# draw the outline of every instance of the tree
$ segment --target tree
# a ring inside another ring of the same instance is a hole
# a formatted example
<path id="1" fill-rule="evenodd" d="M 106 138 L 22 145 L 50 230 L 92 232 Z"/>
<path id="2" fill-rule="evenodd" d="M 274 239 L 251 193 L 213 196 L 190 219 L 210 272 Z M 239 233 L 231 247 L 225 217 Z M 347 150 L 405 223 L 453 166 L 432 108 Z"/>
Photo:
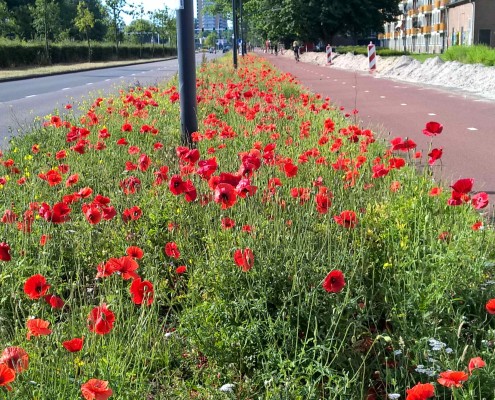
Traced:
<path id="1" fill-rule="evenodd" d="M 0 0 L 0 36 L 4 37 L 8 35 L 13 35 L 15 28 L 15 21 L 12 14 L 9 10 L 5 1 L 4 0 Z"/>
<path id="2" fill-rule="evenodd" d="M 88 61 L 91 62 L 91 54 L 90 35 L 90 31 L 95 25 L 95 17 L 93 13 L 89 10 L 86 3 L 82 1 L 78 3 L 77 10 L 77 14 L 74 20 L 74 24 L 80 32 L 85 33 L 87 41 L 88 47 Z"/>
<path id="3" fill-rule="evenodd" d="M 39 36 L 44 37 L 46 62 L 50 63 L 49 40 L 53 40 L 53 36 L 57 33 L 60 21 L 59 20 L 60 12 L 58 4 L 51 0 L 36 0 L 35 5 L 30 7 L 30 11 L 33 18 L 33 26 Z"/>
<path id="4" fill-rule="evenodd" d="M 151 22 L 152 22 L 154 31 L 157 33 L 163 49 L 165 48 L 165 43 L 168 41 L 170 47 L 173 44 L 171 39 L 176 37 L 176 19 L 172 15 L 172 13 L 169 8 L 165 6 L 164 9 L 154 11 L 150 13 Z"/>
<path id="5" fill-rule="evenodd" d="M 115 41 L 116 51 L 118 57 L 119 42 L 121 38 L 121 34 L 120 28 L 123 23 L 121 16 L 124 13 L 128 13 L 125 9 L 127 5 L 127 0 L 106 0 L 106 8 L 109 14 L 110 18 L 110 22 L 112 26 L 113 30 L 113 37 Z"/>
<path id="6" fill-rule="evenodd" d="M 264 39 L 284 39 L 288 42 L 296 38 L 309 41 L 323 40 L 330 43 L 336 34 L 349 34 L 355 36 L 368 36 L 370 31 L 380 32 L 384 23 L 392 21 L 399 13 L 398 6 L 399 0 L 262 0 L 243 0 L 244 15 L 248 16 L 249 29 L 253 31 L 260 37 Z M 226 10 L 229 6 L 229 0 L 214 0 L 213 10 Z"/>
<path id="7" fill-rule="evenodd" d="M 209 33 L 204 42 L 206 46 L 206 47 L 211 48 L 209 47 L 214 47 L 216 48 L 217 39 L 217 35 L 215 31 Z"/>

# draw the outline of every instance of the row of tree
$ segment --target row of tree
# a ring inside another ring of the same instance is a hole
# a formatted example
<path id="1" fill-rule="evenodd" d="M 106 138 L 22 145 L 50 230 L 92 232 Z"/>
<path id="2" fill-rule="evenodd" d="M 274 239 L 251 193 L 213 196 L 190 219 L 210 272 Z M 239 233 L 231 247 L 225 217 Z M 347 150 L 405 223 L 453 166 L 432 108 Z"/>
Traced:
<path id="1" fill-rule="evenodd" d="M 243 25 L 249 34 L 248 40 L 264 39 L 279 40 L 288 43 L 295 39 L 311 42 L 323 41 L 325 43 L 333 43 L 334 36 L 341 35 L 357 38 L 369 36 L 371 32 L 382 32 L 384 23 L 393 21 L 400 12 L 398 6 L 401 0 L 233 0 L 239 2 L 238 10 L 242 6 L 242 13 Z M 232 16 L 232 0 L 214 0 L 207 9 L 211 14 L 227 14 Z"/>
<path id="2" fill-rule="evenodd" d="M 142 3 L 138 6 L 132 6 L 125 0 L 0 0 L 0 37 L 4 37 L 26 41 L 35 40 L 44 40 L 47 56 L 50 41 L 87 41 L 90 55 L 91 41 L 109 41 L 114 42 L 118 52 L 119 43 L 126 40 L 142 44 L 145 36 L 149 39 L 157 41 L 161 37 L 160 43 L 170 42 L 175 36 L 175 18 L 173 14 L 166 6 L 162 9 L 146 13 Z M 132 21 L 127 27 L 122 19 L 125 14 L 132 16 Z"/>

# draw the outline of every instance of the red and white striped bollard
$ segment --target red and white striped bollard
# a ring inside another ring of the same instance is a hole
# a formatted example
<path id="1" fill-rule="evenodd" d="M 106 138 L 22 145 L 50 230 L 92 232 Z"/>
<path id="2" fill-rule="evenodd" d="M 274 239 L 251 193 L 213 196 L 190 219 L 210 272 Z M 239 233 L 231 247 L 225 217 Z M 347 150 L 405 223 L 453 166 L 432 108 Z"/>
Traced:
<path id="1" fill-rule="evenodd" d="M 370 73 L 376 71 L 376 50 L 375 46 L 371 41 L 370 44 L 368 46 L 368 51 L 369 69 Z"/>
<path id="2" fill-rule="evenodd" d="M 327 63 L 330 64 L 331 64 L 332 58 L 332 48 L 329 43 L 326 47 Z"/>

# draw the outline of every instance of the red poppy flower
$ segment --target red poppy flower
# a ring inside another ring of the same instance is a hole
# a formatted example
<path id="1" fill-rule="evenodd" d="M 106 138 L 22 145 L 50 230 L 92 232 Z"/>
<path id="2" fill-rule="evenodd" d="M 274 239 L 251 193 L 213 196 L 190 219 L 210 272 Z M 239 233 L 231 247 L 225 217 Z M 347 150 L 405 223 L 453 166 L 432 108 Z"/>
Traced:
<path id="1" fill-rule="evenodd" d="M 242 268 L 242 271 L 246 272 L 250 270 L 253 266 L 254 264 L 254 255 L 251 249 L 247 248 L 246 247 L 243 251 L 239 249 L 237 249 L 234 253 L 234 261 L 236 265 Z"/>
<path id="2" fill-rule="evenodd" d="M 482 221 L 478 221 L 476 222 L 471 226 L 472 230 L 476 231 L 481 229 L 483 227 L 483 223 Z"/>
<path id="3" fill-rule="evenodd" d="M 170 178 L 169 184 L 169 188 L 171 192 L 175 195 L 179 195 L 183 193 L 185 188 L 185 186 L 181 176 L 177 175 L 175 175 Z"/>
<path id="4" fill-rule="evenodd" d="M 438 187 L 435 187 L 430 190 L 429 195 L 430 196 L 434 197 L 435 196 L 439 196 L 442 192 L 442 188 Z"/>
<path id="5" fill-rule="evenodd" d="M 488 205 L 489 201 L 489 199 L 487 193 L 483 192 L 476 193 L 478 194 L 473 195 L 471 199 L 471 203 L 475 209 L 479 210 L 484 208 Z"/>
<path id="6" fill-rule="evenodd" d="M 389 173 L 389 169 L 384 166 L 383 164 L 377 164 L 372 167 L 372 171 L 373 173 L 372 178 L 378 178 L 386 176 Z"/>
<path id="7" fill-rule="evenodd" d="M 69 340 L 63 342 L 62 344 L 64 348 L 70 352 L 77 352 L 81 351 L 82 348 L 84 343 L 84 337 L 80 338 L 76 338 Z"/>
<path id="8" fill-rule="evenodd" d="M 105 220 L 110 220 L 114 218 L 117 214 L 117 213 L 114 207 L 112 206 L 108 206 L 110 207 L 101 207 L 102 214 L 102 218 Z"/>
<path id="9" fill-rule="evenodd" d="M 168 166 L 161 166 L 158 171 L 155 171 L 154 174 L 156 176 L 155 180 L 153 184 L 155 185 L 159 185 L 168 180 L 168 173 L 169 169 Z"/>
<path id="10" fill-rule="evenodd" d="M 197 197 L 197 192 L 195 187 L 191 180 L 187 180 L 184 184 L 184 194 L 186 202 L 190 202 L 194 201 Z"/>
<path id="11" fill-rule="evenodd" d="M 338 293 L 343 289 L 345 285 L 345 281 L 344 274 L 339 270 L 333 270 L 326 276 L 322 284 L 323 288 L 330 293 Z"/>
<path id="12" fill-rule="evenodd" d="M 44 300 L 54 309 L 61 309 L 64 307 L 65 303 L 62 298 L 59 297 L 55 295 L 54 295 L 49 294 L 44 296 Z"/>
<path id="13" fill-rule="evenodd" d="M 230 229 L 234 227 L 235 225 L 235 221 L 227 217 L 223 218 L 222 217 L 221 224 L 222 228 L 225 229 Z"/>
<path id="14" fill-rule="evenodd" d="M 66 181 L 65 184 L 66 187 L 69 187 L 77 183 L 79 179 L 79 175 L 78 174 L 74 174 L 70 176 L 69 176 Z"/>
<path id="15" fill-rule="evenodd" d="M 5 210 L 4 214 L 1 219 L 1 222 L 6 224 L 13 223 L 18 220 L 18 215 L 12 211 L 8 209 L 6 210 Z"/>
<path id="16" fill-rule="evenodd" d="M 25 350 L 20 347 L 12 346 L 13 347 L 8 347 L 4 349 L 0 358 L 0 364 L 4 364 L 18 373 L 20 373 L 28 369 L 29 363 L 29 358 L 28 354 Z"/>
<path id="17" fill-rule="evenodd" d="M 430 157 L 428 162 L 430 166 L 434 164 L 437 160 L 441 159 L 443 153 L 443 149 L 441 148 L 435 148 L 431 150 L 431 152 L 427 155 Z"/>
<path id="18" fill-rule="evenodd" d="M 139 305 L 143 304 L 143 300 L 148 306 L 153 303 L 154 295 L 154 291 L 153 284 L 147 280 L 143 281 L 139 278 L 135 278 L 130 287 L 130 292 L 132 296 L 132 300 L 135 304 Z"/>
<path id="19" fill-rule="evenodd" d="M 430 383 L 423 384 L 419 383 L 411 388 L 406 390 L 407 395 L 406 400 L 427 400 L 427 399 L 435 396 L 435 391 L 434 386 Z"/>
<path id="20" fill-rule="evenodd" d="M 202 160 L 198 162 L 198 167 L 199 167 L 196 171 L 197 174 L 203 179 L 208 180 L 216 170 L 218 166 L 217 163 L 215 156 L 211 158 L 206 160 Z"/>
<path id="21" fill-rule="evenodd" d="M 413 141 L 409 139 L 402 140 L 402 138 L 398 137 L 391 140 L 392 147 L 392 151 L 401 151 L 406 152 L 415 148 L 416 148 L 416 143 Z"/>
<path id="22" fill-rule="evenodd" d="M 123 210 L 122 218 L 125 223 L 129 222 L 131 220 L 138 220 L 142 215 L 142 211 L 139 206 L 133 206 L 132 208 Z"/>
<path id="23" fill-rule="evenodd" d="M 112 395 L 113 391 L 108 386 L 108 381 L 105 381 L 97 379 L 90 379 L 85 383 L 81 385 L 81 390 L 83 397 L 87 400 L 106 400 Z"/>
<path id="24" fill-rule="evenodd" d="M 0 260 L 3 261 L 7 262 L 11 260 L 10 250 L 10 246 L 6 243 L 5 242 L 1 242 L 0 245 Z"/>
<path id="25" fill-rule="evenodd" d="M 57 224 L 67 222 L 70 218 L 69 213 L 70 215 L 71 209 L 63 202 L 55 203 L 52 209 L 47 203 L 42 203 L 42 204 L 38 211 L 39 215 L 44 219 L 49 222 Z"/>
<path id="26" fill-rule="evenodd" d="M 118 272 L 124 280 L 135 279 L 140 277 L 135 271 L 139 268 L 139 266 L 136 260 L 129 256 L 125 256 L 118 258 L 112 258 L 107 261 L 111 266 L 114 272 Z"/>
<path id="27" fill-rule="evenodd" d="M 141 188 L 141 182 L 139 178 L 132 176 L 129 177 L 120 182 L 120 186 L 126 195 L 133 194 L 140 190 Z"/>
<path id="28" fill-rule="evenodd" d="M 187 271 L 187 267 L 183 265 L 178 267 L 177 267 L 175 271 L 178 275 L 183 274 Z"/>
<path id="29" fill-rule="evenodd" d="M 474 369 L 482 368 L 486 366 L 486 364 L 482 358 L 480 357 L 473 357 L 475 358 L 471 358 L 468 364 L 468 368 L 470 375 Z"/>
<path id="30" fill-rule="evenodd" d="M 486 311 L 490 314 L 495 315 L 495 298 L 489 300 L 488 301 L 485 306 Z"/>
<path id="31" fill-rule="evenodd" d="M 246 178 L 242 178 L 238 184 L 235 188 L 235 190 L 238 196 L 242 198 L 246 198 L 248 196 L 254 196 L 257 190 L 256 186 L 251 185 L 250 180 L 251 179 Z"/>
<path id="32" fill-rule="evenodd" d="M 347 210 L 342 212 L 339 216 L 334 216 L 334 220 L 340 225 L 346 228 L 354 228 L 357 223 L 357 218 L 355 212 Z"/>
<path id="33" fill-rule="evenodd" d="M 131 132 L 133 128 L 132 129 L 132 125 L 129 123 L 124 123 L 121 128 L 121 131 L 124 132 Z"/>
<path id="34" fill-rule="evenodd" d="M 470 193 L 474 184 L 474 179 L 470 178 L 465 178 L 457 181 L 452 185 L 450 186 L 454 191 L 463 194 L 465 194 Z"/>
<path id="35" fill-rule="evenodd" d="M 98 207 L 94 205 L 83 204 L 82 207 L 82 211 L 86 219 L 89 223 L 93 225 L 97 224 L 101 221 L 102 217 L 102 213 L 99 207 Z"/>
<path id="36" fill-rule="evenodd" d="M 440 378 L 437 379 L 438 383 L 448 388 L 453 387 L 462 387 L 464 382 L 468 379 L 468 375 L 462 371 L 446 371 L 440 373 Z"/>
<path id="37" fill-rule="evenodd" d="M 286 176 L 290 178 L 296 176 L 298 171 L 298 167 L 291 162 L 287 162 L 289 163 L 285 163 L 283 169 Z"/>
<path id="38" fill-rule="evenodd" d="M 88 327 L 90 331 L 100 335 L 104 335 L 109 333 L 113 329 L 113 325 L 115 321 L 115 316 L 113 312 L 106 307 L 108 306 L 104 302 L 101 306 L 95 307 L 91 311 L 87 319 Z"/>
<path id="39" fill-rule="evenodd" d="M 176 243 L 174 242 L 169 242 L 165 244 L 165 249 L 164 249 L 167 256 L 172 257 L 178 259 L 180 256 L 180 251 L 179 251 Z"/>
<path id="40" fill-rule="evenodd" d="M 233 186 L 228 183 L 219 183 L 216 187 L 214 193 L 214 202 L 221 204 L 221 209 L 226 209 L 231 207 L 235 205 L 236 201 L 237 195 Z"/>
<path id="41" fill-rule="evenodd" d="M 317 211 L 321 214 L 326 214 L 328 211 L 328 209 L 331 205 L 331 200 L 332 196 L 326 193 L 318 193 L 315 198 Z"/>
<path id="42" fill-rule="evenodd" d="M 142 154 L 139 158 L 138 163 L 138 167 L 140 171 L 145 172 L 146 172 L 149 167 L 151 164 L 151 159 L 146 154 Z"/>
<path id="43" fill-rule="evenodd" d="M 427 123 L 425 128 L 422 132 L 427 136 L 435 136 L 441 133 L 443 129 L 443 125 L 437 122 L 432 121 Z"/>
<path id="44" fill-rule="evenodd" d="M 16 376 L 15 371 L 11 368 L 4 364 L 0 364 L 0 387 L 4 387 L 9 391 L 13 390 L 9 384 L 10 383 L 14 381 Z"/>
<path id="45" fill-rule="evenodd" d="M 34 299 L 38 299 L 45 295 L 51 286 L 47 282 L 45 277 L 39 274 L 36 274 L 27 279 L 24 285 L 24 291 L 29 298 Z"/>
<path id="46" fill-rule="evenodd" d="M 31 336 L 39 336 L 48 335 L 52 333 L 52 331 L 47 327 L 51 324 L 49 323 L 51 322 L 40 319 L 29 319 L 27 322 L 28 333 L 27 334 L 27 340 L 30 340 Z"/>
<path id="47" fill-rule="evenodd" d="M 144 253 L 142 249 L 136 246 L 131 246 L 126 249 L 126 254 L 131 257 L 133 258 L 140 259 L 143 257 Z"/>

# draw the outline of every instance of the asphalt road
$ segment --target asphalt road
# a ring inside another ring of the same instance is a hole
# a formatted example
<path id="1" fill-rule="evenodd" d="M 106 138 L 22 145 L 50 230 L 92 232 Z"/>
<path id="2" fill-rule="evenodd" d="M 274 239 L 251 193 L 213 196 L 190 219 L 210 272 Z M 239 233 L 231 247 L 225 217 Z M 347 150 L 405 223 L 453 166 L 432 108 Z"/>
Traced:
<path id="1" fill-rule="evenodd" d="M 10 138 L 30 131 L 41 124 L 44 116 L 51 114 L 56 110 L 63 116 L 65 104 L 73 104 L 75 109 L 84 99 L 93 100 L 99 96 L 117 91 L 122 87 L 145 86 L 155 85 L 159 82 L 169 80 L 178 73 L 178 59 L 171 60 L 72 73 L 5 82 L 0 82 L 0 149 L 5 150 L 8 146 Z M 196 53 L 196 65 L 201 64 L 203 53 Z M 208 60 L 220 56 L 220 53 L 214 54 L 205 53 Z"/>
<path id="2" fill-rule="evenodd" d="M 490 196 L 490 204 L 495 203 L 495 101 L 473 97 L 460 91 L 453 91 L 419 84 L 417 85 L 375 77 L 369 73 L 349 71 L 306 63 L 298 62 L 291 58 L 257 53 L 269 59 L 279 70 L 291 73 L 308 89 L 325 97 L 329 96 L 334 104 L 345 107 L 344 111 L 349 113 L 354 109 L 358 110 L 357 117 L 362 126 L 372 129 L 382 137 L 388 140 L 399 136 L 403 138 L 407 137 L 415 141 L 425 158 L 431 148 L 443 148 L 442 164 L 433 167 L 437 178 L 442 180 L 448 185 L 460 178 L 475 178 L 474 191 L 486 191 Z M 422 131 L 428 121 L 436 121 L 444 125 L 442 134 L 432 138 L 425 136 Z"/>

